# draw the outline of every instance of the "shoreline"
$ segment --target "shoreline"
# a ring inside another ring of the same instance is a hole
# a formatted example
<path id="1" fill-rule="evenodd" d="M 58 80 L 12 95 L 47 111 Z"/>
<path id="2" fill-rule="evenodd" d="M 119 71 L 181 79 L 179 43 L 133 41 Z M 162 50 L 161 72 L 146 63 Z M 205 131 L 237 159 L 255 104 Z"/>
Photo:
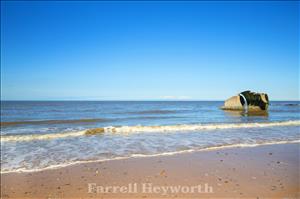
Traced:
<path id="1" fill-rule="evenodd" d="M 131 156 L 127 157 L 118 157 L 109 159 L 95 160 L 86 160 L 75 162 L 68 163 L 64 165 L 58 165 L 50 166 L 45 168 L 28 170 L 22 170 L 8 171 L 0 172 L 0 175 L 5 174 L 31 173 L 44 171 L 51 170 L 55 170 L 77 165 L 84 164 L 95 163 L 111 161 L 124 160 L 135 158 L 143 158 L 160 157 L 176 155 L 188 153 L 193 153 L 209 151 L 221 150 L 225 149 L 244 148 L 258 147 L 263 146 L 272 145 L 289 144 L 300 143 L 300 140 L 294 140 L 292 141 L 286 141 L 270 142 L 255 144 L 236 144 L 219 146 L 215 146 L 199 149 L 191 149 L 179 151 L 171 152 L 167 152 L 156 154 L 151 154 L 147 155 L 141 154 L 135 154 Z"/>
<path id="2" fill-rule="evenodd" d="M 298 143 L 258 145 L 254 147 L 235 147 L 211 150 L 191 152 L 164 156 L 144 157 L 138 157 L 100 162 L 82 163 L 59 168 L 33 172 L 7 173 L 1 173 L 1 198 L 8 198 L 115 198 L 143 198 L 147 197 L 154 198 L 169 198 L 173 197 L 186 198 L 212 197 L 219 198 L 228 198 L 232 197 L 253 198 L 261 197 L 278 198 L 286 197 L 293 198 L 299 197 L 299 154 L 300 144 Z M 213 188 L 214 193 L 167 193 L 165 196 L 160 193 L 114 193 L 110 192 L 104 193 L 88 193 L 89 184 L 94 184 L 98 186 L 126 186 L 132 183 L 141 186 L 145 183 L 150 183 L 156 186 L 190 186 L 203 185 L 207 184 Z"/>

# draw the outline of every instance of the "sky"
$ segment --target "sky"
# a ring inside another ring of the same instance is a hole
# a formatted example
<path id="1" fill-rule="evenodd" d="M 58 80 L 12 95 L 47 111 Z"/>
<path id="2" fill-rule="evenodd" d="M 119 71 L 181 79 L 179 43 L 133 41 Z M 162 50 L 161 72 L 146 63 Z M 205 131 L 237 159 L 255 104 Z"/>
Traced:
<path id="1" fill-rule="evenodd" d="M 244 90 L 268 93 L 270 100 L 299 100 L 299 1 L 239 2 L 216 1 L 212 2 L 148 2 L 68 2 L 52 2 L 48 1 L 34 2 L 1 2 L 1 100 L 223 100 Z"/>

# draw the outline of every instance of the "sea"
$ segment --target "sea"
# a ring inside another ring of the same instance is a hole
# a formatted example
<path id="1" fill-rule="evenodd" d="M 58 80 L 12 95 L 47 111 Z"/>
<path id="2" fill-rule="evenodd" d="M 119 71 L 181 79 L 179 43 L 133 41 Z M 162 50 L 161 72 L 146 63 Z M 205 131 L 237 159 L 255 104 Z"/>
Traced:
<path id="1" fill-rule="evenodd" d="M 300 142 L 300 101 L 271 101 L 268 112 L 256 113 L 248 113 L 241 111 L 225 111 L 220 109 L 224 102 L 220 101 L 1 101 L 1 173 L 16 172 L 28 172 L 52 169 L 85 162 L 106 161 L 117 159 L 154 156 L 159 156 L 228 147 L 247 147 L 268 144 Z M 86 133 L 97 127 L 96 133 Z"/>

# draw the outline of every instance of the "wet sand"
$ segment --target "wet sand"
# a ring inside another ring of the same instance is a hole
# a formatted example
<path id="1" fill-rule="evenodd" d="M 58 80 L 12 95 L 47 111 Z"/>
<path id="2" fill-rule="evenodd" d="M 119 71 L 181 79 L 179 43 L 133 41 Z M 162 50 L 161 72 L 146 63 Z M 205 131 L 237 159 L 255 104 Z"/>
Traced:
<path id="1" fill-rule="evenodd" d="M 299 169 L 299 155 L 300 143 L 294 144 L 285 144 L 267 145 L 254 147 L 236 148 L 229 148 L 178 154 L 168 156 L 142 157 L 102 162 L 86 163 L 69 166 L 63 168 L 26 173 L 9 173 L 1 174 L 1 198 L 8 198 L 128 198 L 248 198 L 300 198 Z M 178 193 L 174 193 L 174 187 L 178 188 L 181 186 Z M 167 186 L 173 186 L 173 192 Z M 168 190 L 165 194 L 162 189 Z M 129 191 L 133 193 L 120 193 Z M 95 186 L 98 186 L 98 194 Z M 107 186 L 114 186 L 114 189 Z M 102 193 L 107 190 L 109 193 Z M 200 190 L 198 184 L 202 186 Z M 195 193 L 190 193 L 192 189 Z M 88 193 L 90 187 L 90 193 Z"/>

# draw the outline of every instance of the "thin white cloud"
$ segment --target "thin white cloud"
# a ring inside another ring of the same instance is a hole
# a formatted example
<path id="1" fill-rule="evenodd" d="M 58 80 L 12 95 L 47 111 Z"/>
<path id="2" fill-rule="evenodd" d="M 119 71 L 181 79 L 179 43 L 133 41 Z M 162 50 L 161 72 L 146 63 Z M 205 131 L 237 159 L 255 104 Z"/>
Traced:
<path id="1" fill-rule="evenodd" d="M 193 99 L 189 96 L 162 96 L 159 98 L 163 99 L 168 100 L 186 100 Z"/>

